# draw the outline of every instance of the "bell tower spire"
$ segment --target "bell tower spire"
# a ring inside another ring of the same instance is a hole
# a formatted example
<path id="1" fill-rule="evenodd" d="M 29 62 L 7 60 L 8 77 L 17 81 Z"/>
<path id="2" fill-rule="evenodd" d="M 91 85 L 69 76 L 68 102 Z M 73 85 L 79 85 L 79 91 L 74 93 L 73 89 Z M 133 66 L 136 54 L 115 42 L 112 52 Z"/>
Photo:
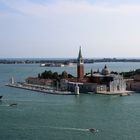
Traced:
<path id="1" fill-rule="evenodd" d="M 82 64 L 83 63 L 84 63 L 81 50 L 81 46 L 80 46 L 78 58 L 78 62 Z"/>
<path id="2" fill-rule="evenodd" d="M 84 60 L 82 56 L 81 46 L 80 45 L 79 53 L 77 61 L 77 76 L 79 81 L 81 81 L 84 77 Z"/>

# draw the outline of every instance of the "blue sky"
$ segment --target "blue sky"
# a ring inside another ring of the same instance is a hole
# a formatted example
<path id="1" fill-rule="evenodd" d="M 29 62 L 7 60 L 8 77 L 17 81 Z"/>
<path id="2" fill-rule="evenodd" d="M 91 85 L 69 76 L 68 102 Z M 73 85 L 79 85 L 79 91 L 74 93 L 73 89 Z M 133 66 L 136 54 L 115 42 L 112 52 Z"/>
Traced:
<path id="1" fill-rule="evenodd" d="M 77 57 L 79 46 L 82 46 L 83 57 L 101 58 L 106 57 L 139 57 L 140 47 L 140 1 L 136 0 L 0 0 L 0 58 L 22 57 L 49 58 Z"/>

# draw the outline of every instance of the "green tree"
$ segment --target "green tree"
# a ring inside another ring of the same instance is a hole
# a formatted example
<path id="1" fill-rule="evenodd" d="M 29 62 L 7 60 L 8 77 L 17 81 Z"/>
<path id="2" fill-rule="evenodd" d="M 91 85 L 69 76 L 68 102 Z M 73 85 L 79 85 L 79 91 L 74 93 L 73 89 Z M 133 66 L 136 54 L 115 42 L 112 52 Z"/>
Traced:
<path id="1" fill-rule="evenodd" d="M 62 80 L 63 79 L 68 78 L 68 73 L 65 71 L 63 71 L 61 75 Z"/>
<path id="2" fill-rule="evenodd" d="M 54 72 L 52 78 L 58 80 L 59 78 L 59 76 L 57 72 Z"/>
<path id="3" fill-rule="evenodd" d="M 52 71 L 47 71 L 47 77 L 48 79 L 52 79 L 53 75 Z"/>
<path id="4" fill-rule="evenodd" d="M 40 74 L 38 74 L 38 78 L 47 79 L 55 79 L 59 81 L 61 79 L 69 78 L 73 78 L 74 77 L 70 74 L 69 74 L 65 71 L 63 71 L 60 75 L 56 72 L 53 73 L 53 72 L 49 70 L 50 71 L 46 71 L 46 70 Z"/>
<path id="5" fill-rule="evenodd" d="M 70 74 L 68 74 L 68 78 L 75 78 Z"/>

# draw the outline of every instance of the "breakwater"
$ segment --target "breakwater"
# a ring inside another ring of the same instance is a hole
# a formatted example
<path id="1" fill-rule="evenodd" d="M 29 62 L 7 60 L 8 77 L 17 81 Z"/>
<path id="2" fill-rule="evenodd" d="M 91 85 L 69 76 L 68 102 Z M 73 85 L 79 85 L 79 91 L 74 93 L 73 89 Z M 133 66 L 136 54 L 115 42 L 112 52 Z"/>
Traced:
<path id="1" fill-rule="evenodd" d="M 18 88 L 28 90 L 39 92 L 50 94 L 57 95 L 75 95 L 75 93 L 73 92 L 67 91 L 63 91 L 52 89 L 50 87 L 50 89 L 46 87 L 46 88 L 43 86 L 30 84 L 22 83 L 15 83 L 13 84 L 9 83 L 5 85 L 7 86 L 15 88 Z"/>

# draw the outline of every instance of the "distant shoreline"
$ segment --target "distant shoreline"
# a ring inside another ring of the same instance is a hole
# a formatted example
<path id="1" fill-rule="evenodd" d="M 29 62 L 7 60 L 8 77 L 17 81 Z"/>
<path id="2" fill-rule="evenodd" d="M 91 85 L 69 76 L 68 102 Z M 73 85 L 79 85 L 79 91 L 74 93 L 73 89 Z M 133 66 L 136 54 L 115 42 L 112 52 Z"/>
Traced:
<path id="1" fill-rule="evenodd" d="M 22 58 L 24 59 L 18 58 L 20 59 L 16 58 L 15 59 L 13 58 L 10 59 L 9 57 L 8 59 L 4 58 L 2 59 L 0 59 L 0 64 L 36 64 L 49 63 L 53 63 L 57 64 L 64 63 L 77 63 L 77 59 L 76 58 L 74 59 L 69 59 L 71 58 L 65 59 L 67 58 L 61 59 L 57 58 L 55 59 L 51 58 L 53 59 L 42 59 L 44 58 L 40 59 L 42 58 L 36 59 L 38 58 L 34 59 L 32 58 L 28 59 L 24 58 L 26 59 Z M 120 58 L 122 59 L 116 58 L 107 58 L 93 59 L 87 58 L 89 59 L 85 59 L 84 62 L 85 63 L 93 63 L 108 62 L 140 62 L 140 59 L 136 59 Z"/>

